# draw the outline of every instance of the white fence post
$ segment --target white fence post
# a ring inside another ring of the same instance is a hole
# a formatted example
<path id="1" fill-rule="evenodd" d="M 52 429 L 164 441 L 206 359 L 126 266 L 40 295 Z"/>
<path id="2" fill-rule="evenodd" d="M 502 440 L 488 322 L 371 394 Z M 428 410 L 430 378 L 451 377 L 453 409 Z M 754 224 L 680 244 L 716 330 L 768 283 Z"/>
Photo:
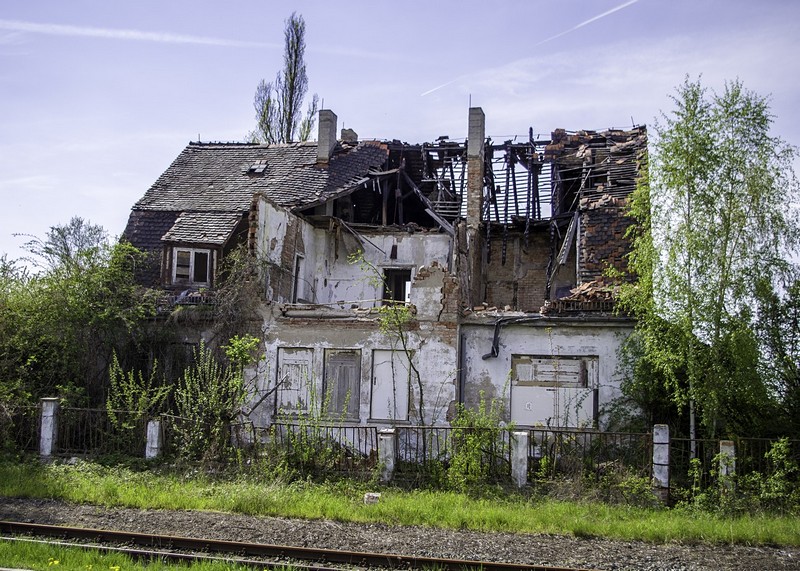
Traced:
<path id="1" fill-rule="evenodd" d="M 378 458 L 382 467 L 381 478 L 382 483 L 391 481 L 395 469 L 396 449 L 396 433 L 395 429 L 383 429 L 379 431 L 378 442 Z"/>
<path id="2" fill-rule="evenodd" d="M 511 470 L 512 480 L 518 488 L 522 488 L 527 485 L 528 477 L 529 445 L 530 436 L 528 431 L 518 431 L 512 433 L 511 446 Z"/>
<path id="3" fill-rule="evenodd" d="M 653 426 L 653 450 L 652 473 L 652 485 L 655 493 L 661 501 L 666 503 L 669 498 L 669 458 L 670 438 L 668 425 L 662 424 L 658 424 Z"/>
<path id="4" fill-rule="evenodd" d="M 147 424 L 147 439 L 145 453 L 145 459 L 152 459 L 160 456 L 162 445 L 162 439 L 161 420 L 150 420 Z"/>
<path id="5" fill-rule="evenodd" d="M 730 440 L 721 440 L 719 447 L 719 480 L 725 488 L 730 488 L 732 483 L 730 478 L 734 476 L 736 472 L 735 449 L 735 443 Z"/>
<path id="6" fill-rule="evenodd" d="M 42 458 L 49 458 L 53 453 L 57 445 L 59 401 L 57 398 L 40 398 L 41 408 L 40 433 L 39 453 Z"/>

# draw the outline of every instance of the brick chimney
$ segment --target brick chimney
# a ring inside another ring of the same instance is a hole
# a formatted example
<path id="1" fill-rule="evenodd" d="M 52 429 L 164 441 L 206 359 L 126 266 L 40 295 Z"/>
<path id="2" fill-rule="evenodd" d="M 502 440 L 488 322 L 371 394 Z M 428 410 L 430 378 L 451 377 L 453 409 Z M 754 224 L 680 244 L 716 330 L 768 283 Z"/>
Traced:
<path id="1" fill-rule="evenodd" d="M 477 229 L 481 222 L 481 218 L 484 186 L 484 154 L 485 132 L 485 115 L 480 107 L 469 108 L 467 159 L 468 159 L 467 198 L 466 218 L 468 229 Z"/>
<path id="2" fill-rule="evenodd" d="M 480 107 L 469 108 L 467 156 L 466 239 L 466 271 L 462 276 L 461 284 L 462 290 L 466 295 L 470 306 L 477 305 L 485 300 L 484 273 L 484 239 L 480 231 L 482 220 L 484 181 L 485 115 Z"/>
<path id="3" fill-rule="evenodd" d="M 337 136 L 337 116 L 333 111 L 326 109 L 319 110 L 318 126 L 319 130 L 318 135 L 318 148 L 317 163 L 328 163 L 332 153 L 337 143 L 336 134 Z"/>

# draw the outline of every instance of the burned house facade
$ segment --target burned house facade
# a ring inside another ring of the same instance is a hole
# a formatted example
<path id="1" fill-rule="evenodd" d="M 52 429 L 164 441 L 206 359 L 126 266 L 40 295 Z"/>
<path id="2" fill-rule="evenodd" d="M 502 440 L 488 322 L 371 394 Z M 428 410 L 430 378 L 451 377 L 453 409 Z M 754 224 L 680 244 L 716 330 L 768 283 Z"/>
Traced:
<path id="1" fill-rule="evenodd" d="M 244 244 L 261 266 L 261 328 L 265 354 L 255 377 L 251 420 L 264 426 L 277 417 L 295 417 L 322 411 L 341 422 L 377 425 L 446 423 L 458 402 L 473 406 L 481 398 L 503 398 L 507 419 L 521 426 L 603 427 L 602 407 L 617 395 L 617 349 L 632 329 L 632 321 L 614 313 L 613 288 L 603 278 L 608 267 L 622 269 L 627 251 L 625 206 L 635 186 L 646 145 L 646 129 L 597 132 L 556 130 L 550 139 L 496 142 L 486 137 L 483 110 L 471 108 L 466 143 L 442 138 L 433 143 L 411 144 L 395 141 L 361 141 L 347 129 L 338 140 L 335 113 L 320 111 L 318 142 L 280 145 L 191 143 L 134 207 L 124 236 L 136 246 L 156 253 L 160 262 L 141 278 L 180 295 L 213 290 L 220 259 L 237 243 Z"/>

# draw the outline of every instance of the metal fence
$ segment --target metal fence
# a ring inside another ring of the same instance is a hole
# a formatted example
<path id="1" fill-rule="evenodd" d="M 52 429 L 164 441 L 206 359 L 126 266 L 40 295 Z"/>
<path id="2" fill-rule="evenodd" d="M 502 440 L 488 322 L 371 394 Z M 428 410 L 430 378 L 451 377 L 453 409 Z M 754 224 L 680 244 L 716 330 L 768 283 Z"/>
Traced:
<path id="1" fill-rule="evenodd" d="M 680 499 L 683 491 L 707 489 L 717 483 L 720 446 L 720 440 L 704 439 L 670 438 L 670 489 L 672 499 Z M 766 455 L 778 439 L 752 438 L 734 438 L 735 456 L 735 472 L 738 479 L 754 472 L 768 475 L 773 468 Z M 800 440 L 789 440 L 791 458 L 800 464 Z M 695 449 L 694 462 L 692 458 L 692 441 Z"/>
<path id="2" fill-rule="evenodd" d="M 305 423 L 301 422 L 293 423 L 277 422 L 266 428 L 255 428 L 250 441 L 255 451 L 282 458 L 292 467 L 311 473 L 360 473 L 369 472 L 377 466 L 378 450 L 378 428 L 374 426 L 327 424 L 314 422 Z"/>
<path id="3" fill-rule="evenodd" d="M 496 429 L 432 426 L 396 426 L 396 477 L 407 480 L 420 480 L 440 477 L 443 470 L 449 467 L 454 458 L 471 450 L 471 460 L 477 460 L 480 469 L 492 479 L 507 481 L 510 477 L 510 460 L 511 432 L 507 429 Z"/>
<path id="4" fill-rule="evenodd" d="M 558 477 L 575 478 L 590 474 L 600 475 L 610 470 L 620 471 L 624 469 L 634 474 L 647 477 L 651 474 L 652 460 L 652 433 L 627 433 L 540 429 L 531 429 L 529 443 L 529 480 L 545 478 L 549 479 Z"/>
<path id="5" fill-rule="evenodd" d="M 146 443 L 146 419 L 128 411 L 109 411 L 105 409 L 89 409 L 66 407 L 60 407 L 59 414 L 57 441 L 56 448 L 59 454 L 119 454 L 137 457 L 143 455 Z"/>
<path id="6" fill-rule="evenodd" d="M 39 443 L 39 430 L 41 407 L 35 406 L 19 406 L 4 415 L 0 415 L 0 435 L 4 440 L 4 444 L 16 450 L 27 451 L 37 451 Z"/>

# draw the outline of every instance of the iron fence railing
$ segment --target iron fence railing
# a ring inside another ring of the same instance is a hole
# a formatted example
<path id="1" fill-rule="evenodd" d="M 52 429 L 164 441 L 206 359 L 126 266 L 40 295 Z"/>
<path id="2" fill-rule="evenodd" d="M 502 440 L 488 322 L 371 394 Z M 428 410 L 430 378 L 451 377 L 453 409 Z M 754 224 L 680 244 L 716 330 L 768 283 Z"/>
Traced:
<path id="1" fill-rule="evenodd" d="M 143 456 L 146 444 L 146 427 L 147 419 L 138 414 L 127 411 L 109 411 L 105 409 L 92 409 L 61 407 L 59 413 L 56 450 L 61 454 L 122 454 L 132 456 Z"/>
<path id="2" fill-rule="evenodd" d="M 529 479 L 564 477 L 579 477 L 588 474 L 600 475 L 611 470 L 620 471 L 624 470 L 640 476 L 650 476 L 652 464 L 652 433 L 628 433 L 541 429 L 531 429 L 529 441 Z"/>
<path id="3" fill-rule="evenodd" d="M 369 472 L 377 465 L 378 451 L 378 428 L 374 426 L 327 424 L 314 422 L 299 422 L 295 423 L 277 422 L 266 428 L 255 428 L 251 441 L 255 446 L 255 450 L 264 451 L 273 456 L 280 456 L 293 467 L 313 473 L 335 472 L 340 473 L 352 473 Z"/>
<path id="4" fill-rule="evenodd" d="M 7 446 L 13 449 L 23 451 L 34 451 L 38 449 L 39 442 L 39 429 L 41 408 L 37 405 L 13 407 L 13 409 L 0 412 L 0 446 Z"/>
<path id="5" fill-rule="evenodd" d="M 440 426 L 396 426 L 396 473 L 400 478 L 422 479 L 439 476 L 456 459 L 462 460 L 468 455 L 491 480 L 506 481 L 510 478 L 511 463 L 510 459 L 511 441 L 512 436 L 510 430 L 503 428 L 479 428 Z"/>
<path id="6" fill-rule="evenodd" d="M 313 473 L 338 472 L 362 473 L 374 470 L 379 462 L 379 426 L 294 420 L 276 422 L 265 428 L 256 428 L 249 422 L 232 425 L 221 438 L 223 447 L 238 448 L 237 456 L 286 462 L 298 470 Z M 626 433 L 535 428 L 528 430 L 528 478 L 530 482 L 552 478 L 600 477 L 610 472 L 647 477 L 652 474 L 653 436 L 649 433 Z M 401 479 L 425 480 L 440 477 L 457 461 L 476 462 L 495 482 L 509 478 L 516 429 L 402 425 L 394 427 L 395 475 Z M 147 441 L 147 418 L 133 412 L 59 407 L 56 454 L 94 455 L 118 454 L 143 457 Z M 720 441 L 708 439 L 671 438 L 669 446 L 670 492 L 672 499 L 680 499 L 696 491 L 717 485 Z M 17 450 L 36 451 L 39 441 L 41 406 L 24 406 L 5 413 L 0 420 L 0 431 L 4 444 Z M 776 439 L 734 438 L 736 478 L 755 473 L 767 476 L 777 468 L 768 455 Z M 191 420 L 163 414 L 161 454 L 203 458 L 204 441 L 190 442 L 201 454 L 186 455 L 187 436 L 201 434 L 203 428 Z M 800 440 L 790 440 L 788 452 L 790 461 L 800 463 Z"/>

